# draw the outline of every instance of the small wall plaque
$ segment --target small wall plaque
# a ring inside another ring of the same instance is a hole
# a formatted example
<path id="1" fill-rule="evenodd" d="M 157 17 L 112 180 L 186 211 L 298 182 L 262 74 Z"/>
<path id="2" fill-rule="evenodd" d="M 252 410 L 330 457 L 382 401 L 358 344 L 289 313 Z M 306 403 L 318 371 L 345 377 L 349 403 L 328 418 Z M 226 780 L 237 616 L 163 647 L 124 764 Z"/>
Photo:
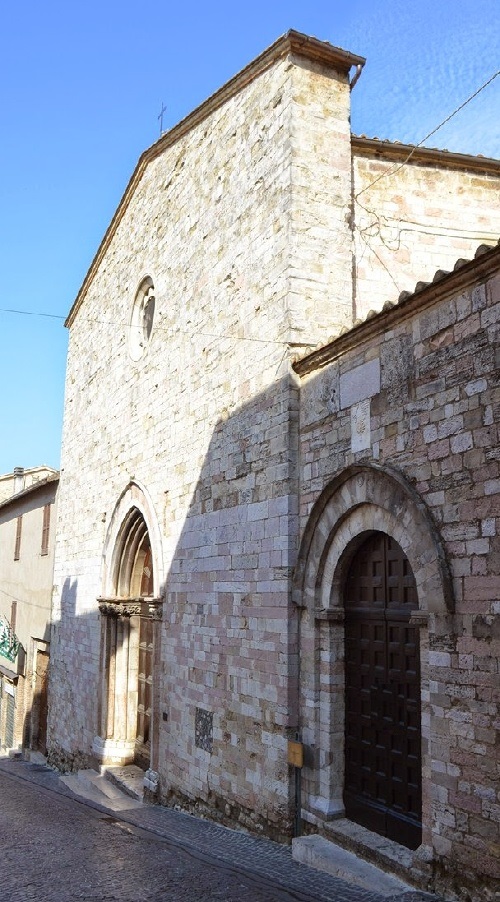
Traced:
<path id="1" fill-rule="evenodd" d="M 367 399 L 351 407 L 351 448 L 352 452 L 364 450 L 370 448 L 371 442 L 370 417 L 370 400 Z"/>

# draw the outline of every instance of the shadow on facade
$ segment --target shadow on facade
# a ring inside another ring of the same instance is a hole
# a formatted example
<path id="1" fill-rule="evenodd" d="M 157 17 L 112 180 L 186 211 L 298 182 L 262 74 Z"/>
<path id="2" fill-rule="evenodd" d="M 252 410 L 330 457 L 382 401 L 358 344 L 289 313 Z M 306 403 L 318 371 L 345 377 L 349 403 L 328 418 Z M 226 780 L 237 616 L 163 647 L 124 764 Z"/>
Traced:
<path id="1" fill-rule="evenodd" d="M 101 763 L 114 763 L 122 749 L 125 761 L 136 759 L 141 717 L 149 711 L 151 720 L 147 744 L 150 776 L 158 800 L 169 805 L 179 800 L 191 807 L 207 806 L 229 821 L 237 820 L 254 828 L 261 822 L 277 836 L 290 832 L 291 808 L 290 769 L 287 760 L 287 738 L 295 735 L 297 700 L 292 677 L 297 671 L 297 628 L 291 602 L 291 576 L 298 545 L 297 421 L 298 409 L 296 386 L 288 375 L 230 415 L 223 414 L 215 426 L 194 490 L 184 460 L 173 463 L 166 458 L 166 487 L 163 511 L 147 485 L 132 484 L 124 490 L 114 541 L 120 545 L 118 556 L 111 546 L 105 566 L 115 569 L 103 599 L 101 586 L 96 586 L 96 611 L 77 617 L 78 580 L 67 577 L 61 594 L 61 620 L 53 625 L 48 745 L 50 762 L 65 770 L 86 766 L 98 756 Z M 147 547 L 133 542 L 127 529 L 145 520 L 154 576 L 146 596 L 134 578 L 133 556 Z M 171 498 L 182 497 L 185 484 L 191 497 L 186 513 Z M 165 559 L 181 515 L 182 524 L 170 561 Z M 186 435 L 185 461 L 194 454 L 195 436 Z M 131 572 L 123 584 L 116 561 L 119 556 Z M 128 595 L 116 590 L 128 585 Z"/>
<path id="2" fill-rule="evenodd" d="M 160 799 L 202 809 L 206 805 L 225 819 L 254 827 L 265 824 L 266 832 L 279 836 L 290 833 L 294 798 L 287 758 L 287 739 L 295 736 L 297 720 L 297 610 L 291 602 L 291 579 L 298 546 L 298 401 L 296 384 L 286 376 L 230 415 L 221 417 L 214 428 L 165 580 L 160 664 L 157 683 L 158 747 L 153 749 L 153 768 L 160 773 Z M 164 521 L 168 524 L 172 513 L 167 499 Z"/>
<path id="3" fill-rule="evenodd" d="M 88 752 L 86 755 L 82 743 L 83 733 L 79 716 L 79 701 L 77 693 L 78 684 L 85 675 L 85 669 L 82 665 L 81 652 L 92 636 L 97 627 L 97 613 L 92 615 L 76 615 L 78 588 L 78 579 L 65 578 L 60 598 L 60 620 L 53 619 L 51 626 L 51 653 L 48 686 L 48 711 L 46 737 L 46 747 L 48 762 L 62 771 L 78 770 L 81 766 L 88 766 Z M 72 724 L 78 728 L 68 733 L 67 724 Z M 64 734 L 60 728 L 63 724 L 65 728 Z"/>

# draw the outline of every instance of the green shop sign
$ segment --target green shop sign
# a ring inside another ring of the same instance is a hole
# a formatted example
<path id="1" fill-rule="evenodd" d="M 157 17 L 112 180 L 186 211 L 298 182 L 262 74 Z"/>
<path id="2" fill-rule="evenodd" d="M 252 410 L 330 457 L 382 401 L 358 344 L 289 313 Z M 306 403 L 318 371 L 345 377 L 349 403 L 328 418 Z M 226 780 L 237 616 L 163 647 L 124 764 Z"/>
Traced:
<path id="1" fill-rule="evenodd" d="M 8 622 L 1 618 L 0 619 L 0 655 L 4 657 L 11 662 L 14 662 L 18 652 L 19 642 Z"/>

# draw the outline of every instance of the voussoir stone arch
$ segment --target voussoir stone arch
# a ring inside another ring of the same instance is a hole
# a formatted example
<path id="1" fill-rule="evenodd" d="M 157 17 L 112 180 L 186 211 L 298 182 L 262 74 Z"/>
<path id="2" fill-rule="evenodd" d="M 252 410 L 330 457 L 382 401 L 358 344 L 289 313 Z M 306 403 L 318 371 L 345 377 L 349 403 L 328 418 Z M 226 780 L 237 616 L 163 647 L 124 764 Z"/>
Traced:
<path id="1" fill-rule="evenodd" d="M 450 613 L 453 609 L 452 581 L 440 537 L 431 515 L 422 499 L 411 485 L 399 473 L 372 465 L 361 465 L 348 468 L 327 486 L 313 508 L 301 543 L 294 587 L 294 599 L 297 605 L 308 608 L 313 613 L 342 607 L 342 588 L 345 574 L 355 552 L 365 538 L 373 531 L 384 532 L 396 540 L 408 559 L 415 577 L 420 609 L 432 613 Z"/>
<path id="2" fill-rule="evenodd" d="M 154 595 L 159 598 L 163 581 L 163 559 L 161 533 L 155 510 L 151 499 L 146 489 L 136 481 L 131 481 L 121 494 L 116 504 L 108 526 L 103 550 L 102 567 L 102 596 L 107 597 L 114 595 L 116 590 L 116 576 L 119 566 L 119 559 L 122 552 L 124 537 L 128 530 L 131 514 L 135 511 L 139 511 L 143 518 L 148 531 L 153 563 Z"/>

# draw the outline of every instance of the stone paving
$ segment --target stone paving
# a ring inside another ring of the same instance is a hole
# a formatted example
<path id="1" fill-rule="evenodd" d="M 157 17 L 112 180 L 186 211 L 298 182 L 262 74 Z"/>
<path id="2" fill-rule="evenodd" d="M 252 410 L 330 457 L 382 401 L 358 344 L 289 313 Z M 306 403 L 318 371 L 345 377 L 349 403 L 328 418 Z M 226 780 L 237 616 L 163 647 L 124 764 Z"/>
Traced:
<path id="1" fill-rule="evenodd" d="M 88 902 L 162 902 L 168 900 L 199 902 L 216 899 L 231 902 L 283 902 L 290 900 L 325 902 L 384 902 L 385 896 L 359 888 L 293 861 L 289 847 L 220 826 L 212 822 L 164 807 L 147 805 L 112 813 L 103 806 L 76 798 L 62 782 L 59 775 L 45 765 L 0 758 L 0 840 L 3 851 L 1 902 L 69 902 L 75 900 Z M 390 898 L 395 902 L 436 902 L 436 897 L 411 890 Z"/>

